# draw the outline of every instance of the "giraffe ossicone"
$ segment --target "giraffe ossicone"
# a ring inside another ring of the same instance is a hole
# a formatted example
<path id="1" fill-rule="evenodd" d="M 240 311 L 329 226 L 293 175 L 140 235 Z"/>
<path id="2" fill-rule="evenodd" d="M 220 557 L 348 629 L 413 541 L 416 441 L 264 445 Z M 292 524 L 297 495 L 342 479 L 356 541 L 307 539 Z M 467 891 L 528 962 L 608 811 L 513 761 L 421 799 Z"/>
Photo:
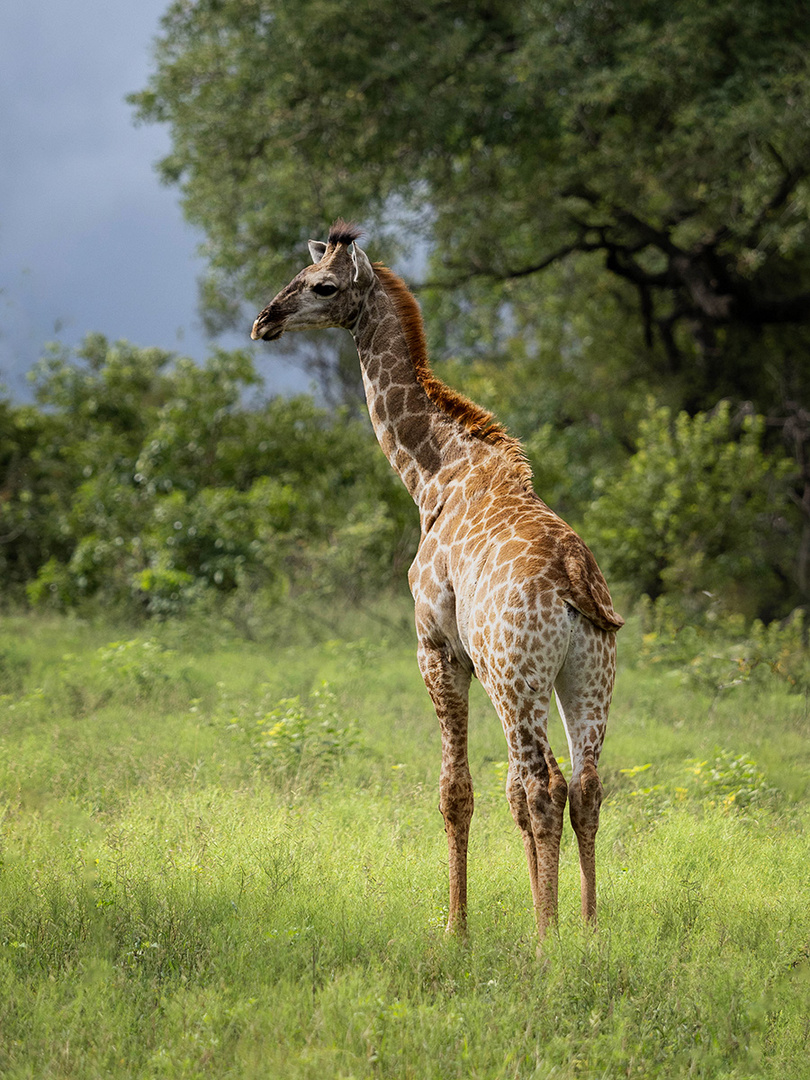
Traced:
<path id="1" fill-rule="evenodd" d="M 468 692 L 473 674 L 482 682 L 501 720 L 508 748 L 507 797 L 526 852 L 534 908 L 540 938 L 556 914 L 560 841 L 566 800 L 579 849 L 582 915 L 589 921 L 596 917 L 595 845 L 602 794 L 598 768 L 615 678 L 615 632 L 623 625 L 595 559 L 581 538 L 533 492 L 530 469 L 520 446 L 489 413 L 439 381 L 430 370 L 420 309 L 404 283 L 382 264 L 372 264 L 357 243 L 362 230 L 338 218 L 325 243 L 310 241 L 312 264 L 300 272 L 257 316 L 250 336 L 273 341 L 286 331 L 338 326 L 351 330 L 358 350 L 370 419 L 382 450 L 416 502 L 420 514 L 421 540 L 408 576 L 415 604 L 419 665 L 441 728 L 440 804 L 449 846 L 449 929 L 465 928 L 467 911 L 467 850 L 474 795 L 467 754 Z M 566 733 L 572 770 L 570 781 L 565 780 L 547 738 L 547 725 L 552 696 L 556 697 Z"/>

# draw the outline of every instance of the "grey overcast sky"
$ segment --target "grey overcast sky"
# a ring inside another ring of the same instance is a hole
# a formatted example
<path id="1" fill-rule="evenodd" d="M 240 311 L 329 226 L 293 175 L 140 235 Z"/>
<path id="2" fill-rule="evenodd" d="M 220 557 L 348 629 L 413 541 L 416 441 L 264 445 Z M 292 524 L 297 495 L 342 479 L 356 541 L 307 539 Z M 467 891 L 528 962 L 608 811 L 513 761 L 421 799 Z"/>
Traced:
<path id="1" fill-rule="evenodd" d="M 176 190 L 159 184 L 153 165 L 169 148 L 168 130 L 153 125 L 135 127 L 125 95 L 144 86 L 151 68 L 151 45 L 170 0 L 6 0 L 0 6 L 0 381 L 18 401 L 30 394 L 25 376 L 50 340 L 73 346 L 90 330 L 145 346 L 161 346 L 203 362 L 210 350 L 197 313 L 197 279 L 205 266 L 195 252 L 202 237 L 183 220 Z M 295 368 L 263 358 L 258 366 L 271 389 L 306 388 Z M 217 342 L 227 348 L 251 344 L 246 335 L 228 335 Z"/>

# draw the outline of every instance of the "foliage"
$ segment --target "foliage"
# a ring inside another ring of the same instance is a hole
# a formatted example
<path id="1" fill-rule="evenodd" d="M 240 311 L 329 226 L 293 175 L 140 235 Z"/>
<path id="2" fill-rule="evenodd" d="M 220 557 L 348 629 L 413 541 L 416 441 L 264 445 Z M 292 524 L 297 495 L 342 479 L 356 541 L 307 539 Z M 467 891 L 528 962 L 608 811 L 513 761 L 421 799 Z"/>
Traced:
<path id="1" fill-rule="evenodd" d="M 620 787 L 621 797 L 629 797 L 638 823 L 648 826 L 652 823 L 687 806 L 703 807 L 705 811 L 717 809 L 723 814 L 746 812 L 752 809 L 778 805 L 783 793 L 769 785 L 765 774 L 749 754 L 736 755 L 731 752 L 715 747 L 710 758 L 702 760 L 694 759 L 686 761 L 681 769 L 680 783 L 651 781 L 651 763 L 619 769 L 623 782 Z"/>
<path id="2" fill-rule="evenodd" d="M 316 407 L 310 399 L 246 399 L 260 384 L 247 353 L 217 351 L 202 368 L 185 359 L 92 335 L 76 355 L 57 349 L 40 365 L 36 374 L 37 407 L 8 409 L 13 422 L 5 438 L 10 462 L 3 497 L 4 542 L 0 546 L 0 566 L 11 584 L 26 585 L 30 600 L 68 609 L 91 601 L 156 615 L 174 614 L 219 596 L 266 593 L 269 601 L 299 587 L 356 600 L 395 581 L 401 566 L 395 555 L 413 542 L 413 507 L 376 450 L 368 427 L 344 414 Z"/>
<path id="3" fill-rule="evenodd" d="M 786 620 L 763 624 L 759 619 L 749 624 L 739 613 L 730 615 L 715 601 L 707 600 L 703 610 L 685 617 L 682 605 L 668 597 L 661 597 L 654 604 L 647 598 L 640 606 L 643 634 L 635 662 L 653 667 L 662 666 L 678 672 L 685 684 L 707 691 L 716 697 L 742 687 L 761 689 L 775 679 L 781 681 L 789 692 L 804 696 L 810 694 L 810 661 L 806 617 L 802 610 L 797 610 Z"/>
<path id="4" fill-rule="evenodd" d="M 416 515 L 411 501 L 386 464 L 366 426 L 343 411 L 326 411 L 307 398 L 263 400 L 258 394 L 260 383 L 247 354 L 216 352 L 203 368 L 165 353 L 91 336 L 76 354 L 55 349 L 36 372 L 37 405 L 5 406 L 6 471 L 0 564 L 13 595 L 25 588 L 30 601 L 66 610 L 99 603 L 159 617 L 217 608 L 249 634 L 273 632 L 279 599 L 307 593 L 312 610 L 337 595 L 353 606 L 402 583 L 416 542 Z M 722 402 L 712 413 L 690 416 L 636 400 L 639 433 L 634 455 L 625 456 L 618 427 L 611 431 L 598 420 L 559 429 L 552 416 L 565 399 L 563 394 L 543 405 L 543 423 L 525 440 L 541 494 L 586 535 L 613 583 L 623 582 L 637 593 L 678 598 L 683 612 L 695 617 L 708 593 L 749 617 L 773 618 L 802 601 L 793 561 L 799 514 L 788 507 L 793 471 L 789 460 L 767 446 L 763 419 Z M 449 370 L 486 405 L 511 398 L 516 426 L 530 426 L 532 376 L 552 361 L 544 354 L 496 367 L 483 364 Z M 606 366 L 605 386 L 614 370 Z"/>
<path id="5" fill-rule="evenodd" d="M 164 16 L 149 86 L 132 98 L 140 119 L 169 124 L 173 149 L 159 166 L 164 179 L 180 186 L 187 216 L 207 234 L 211 269 L 204 295 L 219 313 L 237 311 L 246 297 L 257 303 L 299 267 L 306 238 L 338 215 L 358 217 L 373 231 L 374 254 L 391 259 L 410 249 L 429 267 L 423 294 L 434 356 L 534 447 L 541 491 L 569 517 L 580 519 L 599 475 L 622 465 L 649 392 L 663 405 L 695 416 L 728 399 L 767 418 L 766 452 L 780 458 L 780 442 L 796 461 L 797 475 L 775 511 L 789 527 L 783 546 L 794 553 L 790 570 L 779 553 L 764 575 L 774 593 L 747 606 L 781 613 L 810 590 L 810 385 L 806 358 L 810 342 L 810 133 L 809 21 L 791 0 L 768 4 L 680 0 L 673 4 L 619 0 L 578 3 L 367 3 L 315 0 L 304 7 L 289 0 L 176 0 Z M 653 556 L 642 575 L 651 591 L 666 587 Z"/>
<path id="6" fill-rule="evenodd" d="M 765 775 L 749 755 L 734 756 L 727 751 L 719 751 L 712 760 L 696 761 L 691 764 L 691 772 L 710 797 L 711 806 L 718 802 L 725 809 L 744 809 L 760 804 L 777 793 L 768 786 Z"/>
<path id="7" fill-rule="evenodd" d="M 179 661 L 175 652 L 150 637 L 109 642 L 89 654 L 68 653 L 51 662 L 41 674 L 39 683 L 26 693 L 13 692 L 14 684 L 19 682 L 21 671 L 17 671 L 17 679 L 6 681 L 9 713 L 33 723 L 55 715 L 67 720 L 75 720 L 111 705 L 148 704 L 157 709 L 171 707 L 186 699 L 189 691 L 189 672 Z M 30 669 L 26 668 L 26 674 L 30 677 Z"/>
<path id="8" fill-rule="evenodd" d="M 455 286 L 483 274 L 496 279 L 520 279 L 576 252 L 600 252 L 608 271 L 637 292 L 648 339 L 660 343 L 650 360 L 676 380 L 686 378 L 683 401 L 693 410 L 734 392 L 755 401 L 760 410 L 807 398 L 799 341 L 807 344 L 808 231 L 807 26 L 793 3 L 743 5 L 685 0 L 673 6 L 615 0 L 610 3 L 475 5 L 311 3 L 304 12 L 287 0 L 230 0 L 218 4 L 175 2 L 165 16 L 150 87 L 134 97 L 141 117 L 170 124 L 174 147 L 161 166 L 165 179 L 181 184 L 188 216 L 209 234 L 213 273 L 258 300 L 269 282 L 286 274 L 310 227 L 337 213 L 375 219 L 380 230 L 401 205 L 416 208 L 408 219 L 434 244 L 443 280 Z M 777 344 L 779 377 L 757 362 L 756 333 L 764 326 L 793 327 Z"/>
<path id="9" fill-rule="evenodd" d="M 666 7 L 650 2 L 512 4 L 362 4 L 319 0 L 302 8 L 285 0 L 171 4 L 156 49 L 156 70 L 147 89 L 132 97 L 142 118 L 170 123 L 174 147 L 160 167 L 165 178 L 182 186 L 188 216 L 208 232 L 215 270 L 239 278 L 240 288 L 256 297 L 305 239 L 300 229 L 330 214 L 390 214 L 393 195 L 430 209 L 424 221 L 453 280 L 484 273 L 503 278 L 528 274 L 574 251 L 602 251 L 609 270 L 642 291 L 649 325 L 657 319 L 671 345 L 674 325 L 690 318 L 700 323 L 699 339 L 719 327 L 787 321 L 806 325 L 809 138 L 804 121 L 808 105 L 807 26 L 794 3 L 707 5 L 689 0 Z M 712 378 L 723 379 L 723 355 Z"/>
<path id="10" fill-rule="evenodd" d="M 640 422 L 637 450 L 617 477 L 597 480 L 598 495 L 587 512 L 586 533 L 601 555 L 608 571 L 653 599 L 665 592 L 680 599 L 687 612 L 701 606 L 701 596 L 719 596 L 729 608 L 751 615 L 768 612 L 769 602 L 781 595 L 792 570 L 791 527 L 783 515 L 794 467 L 789 459 L 763 452 L 763 418 L 747 414 L 735 419 L 728 402 L 723 402 L 711 413 L 691 417 L 683 411 L 674 418 L 667 407 L 650 407 L 647 417 Z"/>
<path id="11" fill-rule="evenodd" d="M 305 703 L 299 695 L 276 702 L 266 709 L 261 708 L 246 732 L 258 764 L 264 773 L 296 786 L 315 787 L 324 781 L 358 745 L 358 729 L 355 721 L 346 722 L 339 712 L 337 699 L 326 682 L 312 692 Z M 234 716 L 230 722 L 233 727 L 241 727 L 242 719 Z"/>

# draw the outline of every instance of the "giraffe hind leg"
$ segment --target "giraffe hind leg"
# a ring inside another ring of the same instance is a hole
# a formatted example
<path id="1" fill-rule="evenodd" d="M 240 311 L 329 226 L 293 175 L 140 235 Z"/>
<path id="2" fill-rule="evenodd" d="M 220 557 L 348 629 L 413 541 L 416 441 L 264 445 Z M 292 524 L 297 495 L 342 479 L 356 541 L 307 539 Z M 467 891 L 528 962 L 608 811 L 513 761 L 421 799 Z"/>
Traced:
<path id="1" fill-rule="evenodd" d="M 507 796 L 514 820 L 521 832 L 526 855 L 539 938 L 542 939 L 550 923 L 556 918 L 558 890 L 559 853 L 567 791 L 566 782 L 549 749 L 547 758 L 541 755 L 529 763 L 511 761 L 507 780 Z"/>
<path id="2" fill-rule="evenodd" d="M 596 923 L 596 837 L 599 825 L 599 816 L 603 793 L 595 762 L 587 761 L 578 777 L 572 779 L 569 792 L 569 808 L 570 818 L 578 843 L 580 868 L 582 918 L 587 922 Z"/>
<path id="3" fill-rule="evenodd" d="M 549 924 L 556 916 L 560 845 L 568 786 L 550 747 L 547 732 L 549 710 L 555 676 L 564 662 L 569 642 L 569 625 L 563 609 L 555 616 L 555 606 L 537 601 L 542 610 L 543 635 L 529 627 L 522 608 L 509 619 L 505 617 L 487 640 L 484 636 L 474 642 L 476 670 L 501 720 L 508 748 L 509 765 L 506 792 L 513 818 L 521 833 L 526 854 L 539 938 L 543 937 Z"/>
<path id="4" fill-rule="evenodd" d="M 615 636 L 596 627 L 586 619 L 579 617 L 565 662 L 556 680 L 555 687 L 559 710 L 567 734 L 572 764 L 572 774 L 569 786 L 569 810 L 571 823 L 578 842 L 580 868 L 582 917 L 593 924 L 596 920 L 596 844 L 603 790 L 598 771 L 598 763 L 604 739 L 615 674 Z"/>

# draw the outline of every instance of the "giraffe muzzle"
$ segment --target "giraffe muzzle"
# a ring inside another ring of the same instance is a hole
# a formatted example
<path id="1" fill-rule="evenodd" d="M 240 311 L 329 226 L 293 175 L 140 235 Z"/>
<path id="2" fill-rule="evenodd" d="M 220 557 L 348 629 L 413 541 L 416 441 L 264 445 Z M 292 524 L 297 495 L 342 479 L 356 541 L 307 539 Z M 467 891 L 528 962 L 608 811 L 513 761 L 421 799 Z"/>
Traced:
<path id="1" fill-rule="evenodd" d="M 251 340 L 259 340 L 272 341 L 278 339 L 282 334 L 284 329 L 283 325 L 276 324 L 267 325 L 261 315 L 254 322 L 251 332 Z"/>

